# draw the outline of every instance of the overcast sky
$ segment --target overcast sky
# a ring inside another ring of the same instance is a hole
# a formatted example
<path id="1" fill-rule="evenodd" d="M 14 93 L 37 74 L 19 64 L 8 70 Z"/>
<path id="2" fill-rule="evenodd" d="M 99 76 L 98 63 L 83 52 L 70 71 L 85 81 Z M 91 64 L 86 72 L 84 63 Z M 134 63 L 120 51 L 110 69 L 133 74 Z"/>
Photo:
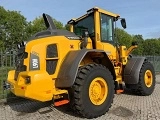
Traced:
<path id="1" fill-rule="evenodd" d="M 120 14 L 122 18 L 123 17 L 126 18 L 127 23 L 127 27 L 126 31 L 131 34 L 142 34 L 145 39 L 148 38 L 159 38 L 160 36 L 160 0 L 0 0 L 0 6 L 3 6 L 5 9 L 12 10 L 20 11 L 27 19 L 27 21 L 31 21 L 35 19 L 35 17 L 41 16 L 43 12 L 44 13 L 50 14 L 55 19 L 60 21 L 64 24 L 66 24 L 69 19 L 79 17 L 84 14 L 85 14 L 87 10 L 91 8 L 96 6 L 112 12 Z"/>

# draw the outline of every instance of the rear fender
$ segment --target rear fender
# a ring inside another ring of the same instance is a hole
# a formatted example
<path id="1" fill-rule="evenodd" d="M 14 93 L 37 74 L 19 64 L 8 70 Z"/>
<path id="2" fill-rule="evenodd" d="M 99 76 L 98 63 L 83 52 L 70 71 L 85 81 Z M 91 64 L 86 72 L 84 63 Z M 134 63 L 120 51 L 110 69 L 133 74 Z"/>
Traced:
<path id="1" fill-rule="evenodd" d="M 69 52 L 66 57 L 60 68 L 61 68 L 59 72 L 57 80 L 55 82 L 55 86 L 58 88 L 67 88 L 72 86 L 73 85 L 77 75 L 79 66 L 81 62 L 86 55 L 90 53 L 96 52 L 100 52 L 105 55 L 104 56 L 102 59 L 102 64 L 106 66 L 111 72 L 115 80 L 116 76 L 115 78 L 115 73 L 113 65 L 105 52 L 101 50 L 97 50 L 91 49 L 93 50 L 85 49 L 81 49 L 83 50 L 71 51 Z"/>

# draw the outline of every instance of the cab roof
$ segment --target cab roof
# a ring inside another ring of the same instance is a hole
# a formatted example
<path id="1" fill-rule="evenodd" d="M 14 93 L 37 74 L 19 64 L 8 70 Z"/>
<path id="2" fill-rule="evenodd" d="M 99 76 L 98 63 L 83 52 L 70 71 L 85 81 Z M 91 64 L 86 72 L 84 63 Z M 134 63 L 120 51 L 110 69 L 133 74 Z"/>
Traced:
<path id="1" fill-rule="evenodd" d="M 96 10 L 101 13 L 103 13 L 116 18 L 121 16 L 118 14 L 113 13 L 106 10 L 102 9 L 98 7 L 94 7 L 94 8 L 89 9 L 87 12 L 91 11 Z"/>
<path id="2" fill-rule="evenodd" d="M 110 16 L 116 18 L 117 18 L 121 16 L 118 14 L 113 13 L 106 10 L 102 9 L 98 7 L 94 7 L 92 8 L 88 10 L 87 9 L 87 14 L 84 15 L 76 19 L 74 18 L 67 22 L 70 24 L 73 22 L 76 22 L 88 16 L 89 14 L 95 12 L 93 11 L 98 11 L 99 12 Z"/>

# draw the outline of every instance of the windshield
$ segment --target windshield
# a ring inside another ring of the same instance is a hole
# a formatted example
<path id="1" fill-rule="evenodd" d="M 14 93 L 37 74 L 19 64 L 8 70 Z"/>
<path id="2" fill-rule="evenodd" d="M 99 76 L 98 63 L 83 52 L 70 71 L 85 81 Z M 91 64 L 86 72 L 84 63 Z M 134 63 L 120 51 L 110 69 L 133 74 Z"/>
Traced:
<path id="1" fill-rule="evenodd" d="M 89 33 L 89 34 L 93 34 L 95 30 L 94 29 L 94 17 L 92 13 L 91 15 L 90 15 L 79 21 L 75 23 L 73 29 L 75 34 L 79 36 L 82 36 L 82 31 L 85 29 L 87 29 Z"/>

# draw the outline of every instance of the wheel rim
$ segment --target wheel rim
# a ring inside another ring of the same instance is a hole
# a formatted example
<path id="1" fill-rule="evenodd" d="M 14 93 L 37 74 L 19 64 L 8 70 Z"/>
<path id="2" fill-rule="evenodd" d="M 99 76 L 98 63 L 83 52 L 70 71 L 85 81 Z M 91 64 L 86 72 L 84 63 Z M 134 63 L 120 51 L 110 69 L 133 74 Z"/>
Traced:
<path id="1" fill-rule="evenodd" d="M 152 72 L 149 70 L 148 69 L 145 73 L 144 78 L 145 84 L 147 87 L 151 87 L 152 85 L 153 79 Z"/>
<path id="2" fill-rule="evenodd" d="M 89 97 L 91 101 L 94 105 L 99 105 L 103 104 L 106 99 L 106 98 L 108 94 L 108 86 L 106 82 L 103 78 L 99 77 L 95 78 L 91 83 L 89 89 Z"/>

